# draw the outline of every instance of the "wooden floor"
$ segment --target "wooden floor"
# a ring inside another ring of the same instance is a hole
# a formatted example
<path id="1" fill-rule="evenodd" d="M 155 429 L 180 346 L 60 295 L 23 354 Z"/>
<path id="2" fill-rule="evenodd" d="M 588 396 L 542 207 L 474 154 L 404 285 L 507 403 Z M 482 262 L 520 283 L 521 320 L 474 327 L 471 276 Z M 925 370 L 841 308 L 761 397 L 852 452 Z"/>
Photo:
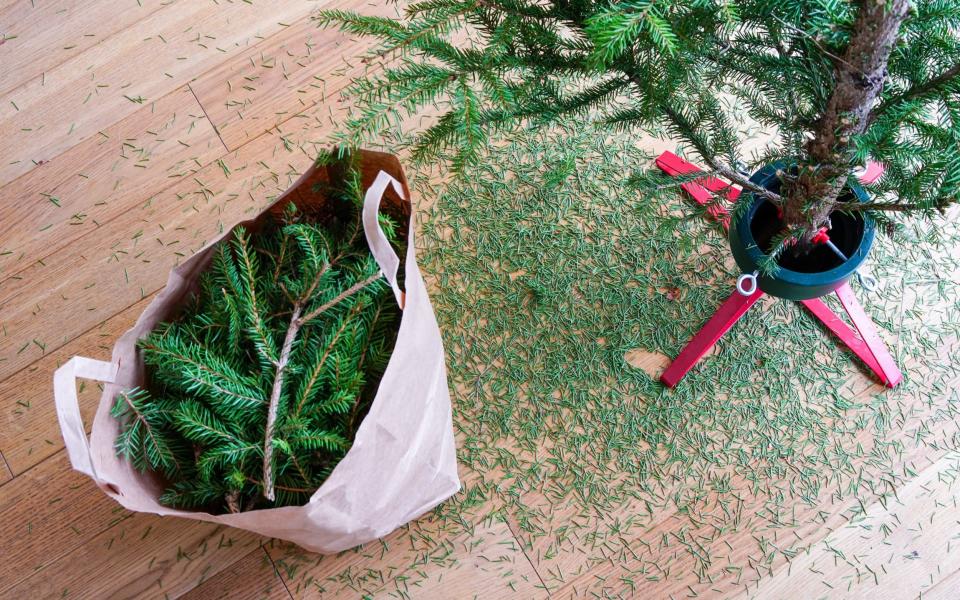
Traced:
<path id="1" fill-rule="evenodd" d="M 0 454 L 0 598 L 258 598 L 319 597 L 518 598 L 571 597 L 591 588 L 582 582 L 619 577 L 616 561 L 583 563 L 576 551 L 555 553 L 545 542 L 526 542 L 511 515 L 500 518 L 495 506 L 471 506 L 469 533 L 430 516 L 360 551 L 322 558 L 248 533 L 196 522 L 127 513 L 105 497 L 88 479 L 72 471 L 63 449 L 51 397 L 52 372 L 73 354 L 108 360 L 112 345 L 165 282 L 169 269 L 229 224 L 255 212 L 307 167 L 343 109 L 335 95 L 364 65 L 347 59 L 363 50 L 363 43 L 315 28 L 308 16 L 319 5 L 388 14 L 391 10 L 359 0 L 0 0 Z M 850 587 L 836 554 L 820 549 L 797 557 L 789 569 L 780 564 L 745 594 L 776 598 L 871 596 L 877 598 L 960 598 L 960 519 L 953 482 L 958 459 L 905 456 L 917 471 L 898 491 L 896 504 L 865 507 L 871 520 L 896 512 L 922 525 L 922 551 L 914 560 L 897 562 L 885 586 Z M 891 541 L 868 527 L 849 529 L 834 524 L 804 535 L 863 563 L 915 547 L 918 534 Z M 99 396 L 96 384 L 81 386 L 82 411 L 88 423 Z M 681 585 L 641 594 L 637 596 L 686 596 L 694 590 Z M 578 516 L 559 508 L 551 516 L 553 529 Z M 860 394 L 877 394 L 878 387 L 863 379 Z M 565 585 L 550 583 L 560 571 L 570 574 Z"/>

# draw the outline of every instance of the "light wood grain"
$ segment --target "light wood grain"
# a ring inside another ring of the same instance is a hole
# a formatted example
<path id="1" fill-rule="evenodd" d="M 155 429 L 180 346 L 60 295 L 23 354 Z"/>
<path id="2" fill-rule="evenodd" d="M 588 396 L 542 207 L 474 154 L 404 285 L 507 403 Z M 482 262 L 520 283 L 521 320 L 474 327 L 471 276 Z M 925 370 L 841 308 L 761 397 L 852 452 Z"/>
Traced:
<path id="1" fill-rule="evenodd" d="M 13 474 L 11 469 L 2 452 L 0 452 L 0 486 L 13 479 Z"/>
<path id="2" fill-rule="evenodd" d="M 781 555 L 768 563 L 757 541 L 762 538 L 781 549 L 807 550 L 844 525 L 863 500 L 869 503 L 877 496 L 862 492 L 858 497 L 830 485 L 831 470 L 823 466 L 817 476 L 825 482 L 815 503 L 804 502 L 788 490 L 793 474 L 784 464 L 783 478 L 764 480 L 764 485 L 783 489 L 790 520 L 779 526 L 764 516 L 766 499 L 751 492 L 753 484 L 731 471 L 730 485 L 740 500 L 723 506 L 715 502 L 716 494 L 709 491 L 681 513 L 672 501 L 673 493 L 704 487 L 680 466 L 672 471 L 657 475 L 665 484 L 659 491 L 660 502 L 648 490 L 642 502 L 625 497 L 619 506 L 585 506 L 577 497 L 559 500 L 538 490 L 526 490 L 522 496 L 523 511 L 507 511 L 513 528 L 551 592 L 557 597 L 587 597 L 594 594 L 627 595 L 637 594 L 644 597 L 680 597 L 695 593 L 702 595 L 735 595 L 756 588 L 756 583 L 789 566 Z M 958 427 L 948 419 L 939 419 L 926 431 L 931 438 L 923 444 L 913 443 L 914 430 L 898 430 L 888 441 L 903 449 L 883 473 L 883 479 L 904 485 L 910 478 L 899 475 L 913 466 L 944 454 L 936 449 L 938 439 L 946 446 Z M 841 390 L 853 402 L 867 402 L 885 390 L 865 375 L 852 374 Z M 938 407 L 929 403 L 929 390 L 920 388 L 912 395 L 896 399 L 901 409 L 915 418 L 934 415 Z M 842 442 L 846 447 L 872 448 L 874 432 L 865 430 Z M 957 339 L 944 339 L 940 346 L 928 349 L 932 360 L 957 352 Z M 864 461 L 871 460 L 869 455 L 853 464 L 855 469 L 868 468 Z M 948 389 L 957 389 L 960 380 L 939 383 Z M 890 490 L 878 476 L 878 494 Z M 710 558 L 708 564 L 697 561 L 697 554 Z M 701 571 L 709 573 L 709 580 L 695 574 Z M 727 565 L 746 568 L 726 570 Z M 916 578 L 909 579 L 911 585 L 918 585 Z M 908 368 L 921 369 L 917 363 Z"/>
<path id="3" fill-rule="evenodd" d="M 926 596 L 926 592 L 960 568 L 960 456 L 953 453 L 924 469 L 918 476 L 868 508 L 863 516 L 829 535 L 808 552 L 795 558 L 787 569 L 782 569 L 772 578 L 762 582 L 749 596 L 757 598 L 824 598 L 835 597 L 884 600 Z"/>
<path id="4" fill-rule="evenodd" d="M 19 598 L 30 597 L 12 595 L 11 588 L 73 551 L 95 536 L 110 529 L 130 517 L 129 513 L 102 493 L 87 476 L 72 471 L 65 452 L 61 452 L 0 487 L 0 537 L 3 541 L 4 560 L 0 562 L 0 597 Z"/>
<path id="5" fill-rule="evenodd" d="M 139 514 L 99 534 L 30 575 L 5 593 L 11 598 L 87 598 L 94 600 L 109 598 L 174 598 L 194 588 L 245 556 L 260 545 L 261 540 L 253 534 L 207 523 Z"/>
<path id="6" fill-rule="evenodd" d="M 4 157 L 0 170 L 0 186 L 35 167 L 38 162 L 47 161 L 139 109 L 142 103 L 156 100 L 189 82 L 193 78 L 245 48 L 310 12 L 318 3 L 305 0 L 290 0 L 282 2 L 195 2 L 181 0 L 170 2 L 160 9 L 98 44 L 0 96 L 0 156 Z"/>
<path id="7" fill-rule="evenodd" d="M 0 8 L 0 35 L 6 35 L 8 39 L 0 47 L 0 62 L 4 67 L 0 72 L 0 95 L 5 92 L 85 51 L 116 33 L 145 18 L 167 3 L 162 0 L 142 0 L 138 3 L 121 3 L 119 9 L 117 4 L 98 0 L 63 0 L 56 2 L 39 2 L 28 0 L 15 0 Z"/>
<path id="8" fill-rule="evenodd" d="M 367 66 L 360 58 L 375 42 L 368 38 L 354 39 L 333 29 L 320 29 L 311 18 L 304 18 L 198 77 L 191 86 L 228 148 L 234 149 L 272 127 L 302 113 L 320 102 L 339 103 L 337 93 L 355 77 L 367 70 Z M 369 3 L 360 9 L 365 15 L 391 17 L 397 14 L 396 5 L 389 3 Z M 324 4 L 324 8 L 343 9 L 357 6 L 355 0 L 336 0 Z"/>
<path id="9" fill-rule="evenodd" d="M 264 549 L 258 548 L 212 577 L 208 578 L 195 588 L 180 596 L 181 600 L 291 600 L 292 598 Z"/>
<path id="10" fill-rule="evenodd" d="M 212 162 L 224 153 L 223 147 L 190 90 L 185 85 L 155 102 L 150 102 L 124 119 L 71 148 L 53 160 L 36 168 L 0 189 L 0 281 L 88 235 L 95 234 L 104 224 L 180 180 L 187 179 L 203 166 Z"/>
<path id="11" fill-rule="evenodd" d="M 100 227 L 84 246 L 82 253 L 65 248 L 49 256 L 41 263 L 34 263 L 0 286 L 0 311 L 7 335 L 0 351 L 0 381 L 163 286 L 171 268 L 219 234 L 224 228 L 255 213 L 283 191 L 312 161 L 315 154 L 298 148 L 295 136 L 282 139 L 283 130 L 277 130 L 226 156 L 216 164 L 208 165 L 189 178 L 161 191 L 147 202 L 136 205 Z M 56 316 L 70 314 L 70 320 L 62 321 Z M 287 151 L 284 140 L 291 145 Z"/>
<path id="12" fill-rule="evenodd" d="M 371 42 L 316 29 L 308 16 L 314 7 L 354 8 L 368 14 L 389 14 L 394 6 L 355 0 L 141 1 L 65 0 L 56 3 L 0 0 L 0 36 L 17 35 L 0 44 L 0 379 L 0 528 L 4 559 L 0 564 L 0 597 L 291 598 L 331 598 L 371 596 L 378 598 L 544 598 L 543 580 L 556 597 L 723 597 L 802 598 L 853 596 L 959 598 L 953 464 L 939 449 L 957 427 L 945 419 L 926 432 L 928 446 L 908 443 L 909 430 L 893 438 L 906 449 L 890 467 L 897 490 L 885 506 L 866 496 L 869 520 L 846 525 L 859 500 L 825 487 L 814 506 L 797 503 L 791 527 L 761 527 L 752 516 L 764 503 L 747 493 L 734 508 L 742 514 L 730 523 L 713 495 L 694 507 L 704 526 L 696 527 L 668 501 L 670 491 L 703 487 L 680 470 L 665 474 L 673 480 L 650 506 L 626 498 L 608 507 L 558 499 L 543 489 L 515 489 L 499 468 L 461 473 L 468 490 L 484 481 L 508 494 L 522 493 L 520 507 L 507 510 L 498 496 L 464 511 L 463 495 L 384 540 L 335 556 L 323 557 L 249 534 L 180 519 L 128 514 L 68 466 L 50 398 L 50 378 L 58 363 L 75 354 L 106 358 L 117 336 L 131 324 L 172 267 L 226 227 L 261 208 L 309 165 L 347 108 L 334 94 L 367 67 L 355 59 Z M 721 572 L 713 582 L 697 582 L 695 562 L 677 539 L 697 539 L 716 561 L 756 567 L 742 575 Z M 957 390 L 959 381 L 883 396 L 913 418 L 937 410 L 935 389 Z M 865 401 L 885 392 L 869 379 L 855 372 L 839 391 L 845 398 Z M 791 563 L 761 561 L 755 534 L 801 552 Z M 960 351 L 945 342 L 903 366 L 923 373 L 923 363 Z M 640 351 L 623 359 L 654 374 L 663 366 L 664 357 Z M 82 412 L 88 418 L 100 394 L 89 382 L 80 395 Z M 641 143 L 653 152 L 675 147 L 670 141 L 644 139 Z M 887 567 L 877 587 L 863 565 Z M 550 440 L 527 459 L 546 459 Z M 944 316 L 938 308 L 920 307 L 933 320 Z M 847 444 L 873 442 L 867 432 Z M 746 490 L 752 483 L 735 477 L 732 484 Z M 904 294 L 909 311 L 919 291 Z M 906 475 L 910 465 L 921 469 L 916 477 Z"/>
<path id="13" fill-rule="evenodd" d="M 333 556 L 318 556 L 288 544 L 273 543 L 267 547 L 294 598 L 399 597 L 416 599 L 461 598 L 535 599 L 548 597 L 535 572 L 512 535 L 507 524 L 492 516 L 480 519 L 471 531 L 465 532 L 458 526 L 427 516 L 377 542 Z"/>
<path id="14" fill-rule="evenodd" d="M 51 393 L 53 374 L 58 366 L 73 356 L 78 355 L 103 360 L 110 360 L 112 346 L 120 335 L 132 326 L 152 297 L 140 301 L 81 335 L 0 383 L 0 450 L 15 474 L 20 474 L 61 450 L 63 446 Z M 102 390 L 101 386 L 93 382 L 80 381 L 78 387 L 78 398 L 82 417 L 89 430 Z"/>
<path id="15" fill-rule="evenodd" d="M 926 591 L 922 595 L 922 600 L 957 600 L 960 596 L 960 570 L 943 579 L 932 588 Z"/>

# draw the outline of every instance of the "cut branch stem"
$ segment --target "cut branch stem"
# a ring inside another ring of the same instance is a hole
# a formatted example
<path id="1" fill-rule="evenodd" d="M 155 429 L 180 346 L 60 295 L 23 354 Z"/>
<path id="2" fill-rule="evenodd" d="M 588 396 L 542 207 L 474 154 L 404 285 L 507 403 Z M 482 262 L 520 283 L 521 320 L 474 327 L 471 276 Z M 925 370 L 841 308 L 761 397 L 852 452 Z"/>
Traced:
<path id="1" fill-rule="evenodd" d="M 351 286 L 329 301 L 320 306 L 300 319 L 301 324 L 306 323 L 332 308 L 341 302 L 357 293 L 363 289 L 381 278 L 381 274 L 377 273 Z"/>
<path id="2" fill-rule="evenodd" d="M 326 265 L 322 270 L 304 296 L 295 302 L 290 321 L 278 360 L 275 364 L 276 372 L 269 402 L 264 444 L 263 479 L 264 497 L 271 501 L 275 500 L 275 488 L 273 472 L 273 438 L 285 373 L 292 347 L 301 327 L 308 322 L 352 296 L 379 279 L 382 275 L 378 273 L 354 284 L 330 300 L 308 314 L 302 316 L 304 305 L 315 290 L 317 283 L 330 266 Z"/>
<path id="3" fill-rule="evenodd" d="M 275 500 L 273 468 L 273 436 L 283 384 L 284 376 L 293 344 L 301 326 L 300 316 L 303 307 L 301 302 L 296 302 L 294 308 L 281 351 L 280 357 L 276 365 L 276 371 L 269 403 L 267 421 L 265 431 L 263 473 L 264 497 L 271 501 Z"/>

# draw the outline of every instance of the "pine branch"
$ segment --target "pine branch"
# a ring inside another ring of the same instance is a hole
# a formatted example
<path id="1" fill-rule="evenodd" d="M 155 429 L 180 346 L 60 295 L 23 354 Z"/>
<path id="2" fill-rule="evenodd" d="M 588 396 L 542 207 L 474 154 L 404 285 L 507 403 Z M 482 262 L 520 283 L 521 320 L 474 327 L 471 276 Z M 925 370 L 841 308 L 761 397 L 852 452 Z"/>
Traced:
<path id="1" fill-rule="evenodd" d="M 948 198 L 944 198 L 938 203 L 931 205 L 916 203 L 876 202 L 840 202 L 834 204 L 834 210 L 844 212 L 863 212 L 876 211 L 909 213 L 933 210 L 944 212 L 952 201 Z"/>
<path id="2" fill-rule="evenodd" d="M 250 323 L 250 330 L 256 348 L 263 358 L 271 364 L 276 365 L 278 361 L 276 346 L 274 341 L 267 330 L 257 296 L 256 287 L 258 275 L 258 265 L 255 252 L 250 249 L 246 231 L 241 227 L 235 228 L 234 248 L 241 260 L 242 274 L 240 281 Z"/>
<path id="3" fill-rule="evenodd" d="M 783 198 L 777 194 L 765 188 L 754 183 L 744 176 L 716 160 L 713 153 L 701 143 L 689 125 L 679 112 L 663 104 L 662 108 L 665 115 L 672 122 L 688 141 L 694 144 L 700 155 L 708 164 L 712 170 L 749 191 L 766 199 L 777 206 L 782 206 L 784 202 Z"/>
<path id="4" fill-rule="evenodd" d="M 176 428 L 190 441 L 204 445 L 213 446 L 221 444 L 242 445 L 242 441 L 236 437 L 234 433 L 211 412 L 200 403 L 193 401 L 184 401 L 174 413 L 173 418 Z"/>
<path id="5" fill-rule="evenodd" d="M 300 318 L 303 304 L 297 303 L 294 308 L 281 351 L 280 357 L 276 365 L 276 372 L 270 397 L 265 433 L 263 469 L 264 495 L 270 501 L 275 500 L 273 469 L 273 463 L 274 429 L 276 422 L 281 394 L 283 390 L 283 381 L 292 348 L 297 334 L 302 324 Z"/>
<path id="6" fill-rule="evenodd" d="M 265 433 L 263 469 L 264 495 L 270 501 L 275 500 L 273 464 L 274 432 L 285 374 L 295 339 L 301 327 L 331 309 L 381 278 L 380 272 L 354 284 L 330 300 L 306 315 L 301 316 L 305 305 L 310 299 L 320 275 L 316 277 L 314 283 L 294 305 L 291 317 L 282 348 L 280 358 L 276 365 L 276 371 L 270 396 Z"/>
<path id="7" fill-rule="evenodd" d="M 871 111 L 867 119 L 867 128 L 893 107 L 927 95 L 932 92 L 938 91 L 948 85 L 956 82 L 960 77 L 960 62 L 952 66 L 939 75 L 920 84 L 915 85 L 899 94 L 885 99 Z"/>
<path id="8" fill-rule="evenodd" d="M 357 293 L 382 278 L 382 274 L 380 272 L 370 276 L 365 279 L 354 284 L 327 302 L 321 305 L 309 313 L 299 318 L 300 324 L 308 323 Z"/>
<path id="9" fill-rule="evenodd" d="M 143 351 L 146 363 L 160 368 L 175 378 L 173 382 L 177 384 L 182 383 L 185 391 L 201 394 L 205 393 L 225 407 L 241 411 L 246 410 L 254 410 L 266 403 L 252 382 L 234 370 L 229 364 L 210 352 L 189 346 L 177 338 L 175 330 L 171 330 L 167 335 L 152 335 L 138 344 Z"/>
<path id="10" fill-rule="evenodd" d="M 321 373 L 325 370 L 328 359 L 336 346 L 340 343 L 341 337 L 352 319 L 356 318 L 360 305 L 356 305 L 351 310 L 341 321 L 337 328 L 329 338 L 328 342 L 323 345 L 323 351 L 313 358 L 313 367 L 299 389 L 292 414 L 293 419 L 299 417 L 302 413 L 304 407 L 313 397 L 317 389 L 317 384 Z"/>
<path id="11" fill-rule="evenodd" d="M 170 506 L 235 512 L 266 504 L 277 506 L 299 503 L 320 484 L 348 449 L 356 429 L 345 424 L 343 416 L 363 389 L 359 352 L 369 345 L 386 346 L 385 340 L 369 340 L 372 334 L 388 339 L 395 331 L 370 331 L 365 327 L 375 306 L 397 307 L 380 301 L 390 290 L 374 284 L 381 275 L 371 276 L 375 264 L 362 240 L 362 187 L 359 173 L 349 164 L 343 187 L 331 184 L 330 200 L 339 203 L 335 217 L 325 228 L 309 220 L 314 217 L 290 207 L 250 236 L 242 229 L 218 250 L 208 272 L 201 274 L 197 291 L 174 322 L 163 324 L 139 343 L 146 364 L 151 390 L 118 396 L 111 412 L 121 423 L 115 449 L 138 469 L 163 471 L 170 482 L 160 501 Z"/>
<path id="12" fill-rule="evenodd" d="M 147 391 L 139 389 L 121 391 L 111 412 L 114 417 L 132 419 L 117 438 L 115 444 L 117 451 L 140 466 L 142 471 L 149 467 L 169 473 L 177 470 L 178 464 L 167 442 L 157 431 L 158 423 L 151 423 L 152 418 L 148 418 L 149 408 L 145 405 L 148 400 Z"/>
<path id="13" fill-rule="evenodd" d="M 887 165 L 887 183 L 870 191 L 897 192 L 902 204 L 921 211 L 952 195 L 953 183 L 941 190 L 938 181 L 951 181 L 949 161 L 942 160 L 960 137 L 960 103 L 957 99 L 960 47 L 956 16 L 960 7 L 956 0 L 908 4 L 908 0 L 832 2 L 816 7 L 733 0 L 688 3 L 630 0 L 615 2 L 563 2 L 556 0 L 483 0 L 475 6 L 453 0 L 426 0 L 409 12 L 406 22 L 367 21 L 348 12 L 337 15 L 349 27 L 382 38 L 386 47 L 403 48 L 404 65 L 394 74 L 358 85 L 366 104 L 360 118 L 374 119 L 377 132 L 392 116 L 417 114 L 424 107 L 445 100 L 448 108 L 412 142 L 414 160 L 443 160 L 458 168 L 495 133 L 555 122 L 564 114 L 595 114 L 617 129 L 640 127 L 681 139 L 692 146 L 714 172 L 781 207 L 790 204 L 786 220 L 811 224 L 829 212 L 853 167 L 870 157 Z M 798 180 L 773 193 L 752 184 L 738 170 L 742 147 L 738 122 L 742 105 L 753 119 L 777 133 L 773 142 L 756 154 L 766 161 L 805 166 Z M 884 81 L 916 83 L 876 104 Z M 604 87 L 623 73 L 632 84 L 629 95 Z M 462 21 L 477 33 L 461 44 L 450 35 Z M 432 76 L 418 81 L 416 65 Z M 938 76 L 928 75 L 933 66 L 946 65 Z M 741 101 L 736 106 L 726 101 L 732 93 Z"/>

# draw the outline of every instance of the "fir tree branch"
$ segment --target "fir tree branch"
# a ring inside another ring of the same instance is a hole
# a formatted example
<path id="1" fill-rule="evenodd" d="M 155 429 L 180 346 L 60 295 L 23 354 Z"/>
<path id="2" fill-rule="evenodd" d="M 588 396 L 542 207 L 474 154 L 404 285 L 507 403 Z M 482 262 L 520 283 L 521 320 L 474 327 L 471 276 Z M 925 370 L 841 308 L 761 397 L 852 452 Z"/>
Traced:
<path id="1" fill-rule="evenodd" d="M 765 188 L 754 183 L 744 176 L 726 166 L 704 156 L 707 163 L 719 174 L 753 193 L 766 199 L 776 206 L 783 206 L 785 200 L 781 196 Z"/>
<path id="2" fill-rule="evenodd" d="M 276 372 L 270 398 L 265 431 L 263 473 L 264 496 L 272 502 L 275 498 L 273 468 L 273 435 L 279 407 L 279 403 L 283 387 L 283 379 L 295 338 L 302 324 L 300 317 L 302 309 L 302 303 L 297 303 L 294 307 L 290 322 L 282 347 L 280 357 L 276 365 Z"/>
<path id="3" fill-rule="evenodd" d="M 160 502 L 170 506 L 236 512 L 259 506 L 282 506 L 298 503 L 319 485 L 350 446 L 355 430 L 346 428 L 343 415 L 363 387 L 364 375 L 357 363 L 357 352 L 371 344 L 381 348 L 396 331 L 369 332 L 364 325 L 375 306 L 398 311 L 387 299 L 389 288 L 371 285 L 381 274 L 360 282 L 376 269 L 362 241 L 360 177 L 351 165 L 349 189 L 342 193 L 343 212 L 331 227 L 308 220 L 276 219 L 274 230 L 263 228 L 252 234 L 236 229 L 234 240 L 223 244 L 209 270 L 201 275 L 199 289 L 184 312 L 137 343 L 146 364 L 152 392 L 140 391 L 114 400 L 110 413 L 121 426 L 114 449 L 137 469 L 163 472 L 169 482 Z M 383 371 L 386 361 L 378 361 L 371 377 Z M 265 347 L 270 345 L 276 360 L 266 360 Z M 306 311 L 322 317 L 309 322 L 304 317 Z M 251 323 L 262 325 L 262 336 Z M 373 334 L 382 340 L 367 340 Z"/>
<path id="4" fill-rule="evenodd" d="M 355 305 L 347 316 L 343 320 L 340 326 L 336 331 L 331 338 L 319 360 L 314 363 L 314 367 L 298 394 L 297 401 L 292 415 L 295 419 L 300 416 L 306 403 L 311 397 L 313 389 L 316 384 L 329 356 L 337 345 L 350 320 L 355 317 L 358 310 L 359 305 Z"/>
<path id="5" fill-rule="evenodd" d="M 272 339 L 262 316 L 256 292 L 256 286 L 258 266 L 254 250 L 249 247 L 249 242 L 244 228 L 238 228 L 235 239 L 235 247 L 240 257 L 244 276 L 242 282 L 249 310 L 251 328 L 250 330 L 254 337 L 254 343 L 258 351 L 269 363 L 276 365 L 278 361 L 274 340 Z"/>
<path id="6" fill-rule="evenodd" d="M 329 270 L 331 264 L 327 263 L 320 268 L 309 288 L 302 294 L 299 302 L 306 302 L 314 293 L 322 278 Z"/>
<path id="7" fill-rule="evenodd" d="M 949 203 L 949 199 L 942 199 L 941 201 L 932 205 L 915 203 L 904 203 L 888 202 L 884 203 L 870 202 L 842 202 L 834 204 L 834 210 L 838 211 L 847 212 L 881 211 L 890 212 L 913 212 L 929 210 L 935 210 L 944 211 L 947 207 Z"/>
<path id="8" fill-rule="evenodd" d="M 691 130 L 690 134 L 683 136 L 694 145 L 703 160 L 715 171 L 732 182 L 751 192 L 768 200 L 776 206 L 784 206 L 784 200 L 781 196 L 754 183 L 744 176 L 725 165 L 718 163 L 711 151 L 698 142 Z M 664 104 L 662 106 L 664 113 L 681 133 L 690 130 L 685 121 L 680 114 L 671 107 Z M 639 87 L 640 84 L 635 81 Z"/>
<path id="9" fill-rule="evenodd" d="M 165 439 L 157 435 L 152 424 L 142 408 L 137 405 L 141 402 L 148 402 L 149 398 L 145 390 L 136 389 L 121 391 L 118 395 L 120 399 L 110 412 L 117 417 L 133 414 L 133 422 L 126 425 L 124 434 L 119 435 L 115 443 L 117 450 L 140 466 L 141 470 L 148 466 L 168 473 L 179 470 L 179 466 Z M 142 427 L 149 439 L 141 439 L 137 432 L 137 427 Z M 156 406 L 152 412 L 156 416 Z M 147 404 L 148 409 L 152 406 Z"/>
<path id="10" fill-rule="evenodd" d="M 951 83 L 960 77 L 960 63 L 957 63 L 939 75 L 921 84 L 917 84 L 901 93 L 891 97 L 883 101 L 875 107 L 868 117 L 867 122 L 867 128 L 871 125 L 890 108 L 902 103 L 919 98 L 942 87 Z"/>
<path id="11" fill-rule="evenodd" d="M 289 237 L 288 235 L 283 235 L 279 252 L 275 262 L 275 268 L 272 278 L 273 284 L 278 284 L 280 275 L 284 260 Z"/>
<path id="12" fill-rule="evenodd" d="M 256 395 L 254 389 L 237 374 L 228 370 L 227 365 L 209 360 L 205 363 L 190 355 L 174 341 L 168 341 L 163 338 L 157 339 L 148 338 L 140 342 L 140 346 L 145 352 L 145 361 L 156 364 L 160 358 L 169 360 L 180 365 L 180 374 L 186 382 L 198 389 L 204 388 L 221 396 L 238 402 L 238 406 L 261 405 L 265 403 L 264 399 Z"/>
<path id="13" fill-rule="evenodd" d="M 353 430 L 354 425 L 361 405 L 362 395 L 358 394 L 355 399 L 352 406 L 347 420 L 348 426 L 348 430 Z M 357 366 L 358 371 L 363 372 L 364 364 L 367 358 L 370 347 L 371 337 L 367 336 L 362 345 L 359 354 L 359 358 Z M 377 324 L 383 315 L 383 305 L 381 302 L 370 319 L 368 331 L 372 332 L 376 330 Z"/>
<path id="14" fill-rule="evenodd" d="M 292 463 L 298 474 L 305 484 L 309 485 L 311 484 L 310 479 L 305 472 L 295 454 L 291 454 L 290 457 Z"/>
<path id="15" fill-rule="evenodd" d="M 317 490 L 315 489 L 295 488 L 278 484 L 274 484 L 274 489 L 284 491 L 298 493 L 307 493 L 312 494 Z M 263 487 L 263 482 L 248 476 L 246 479 L 247 482 L 254 484 L 259 487 Z"/>
<path id="16" fill-rule="evenodd" d="M 240 512 L 241 510 L 239 499 L 240 499 L 240 490 L 230 490 L 225 496 L 225 501 L 229 512 L 235 514 Z"/>
<path id="17" fill-rule="evenodd" d="M 785 28 L 797 35 L 808 40 L 835 63 L 841 63 L 847 66 L 852 70 L 861 74 L 862 76 L 867 77 L 867 74 L 860 70 L 854 65 L 842 57 L 835 54 L 828 50 L 816 37 L 812 36 L 805 31 L 794 26 L 780 18 L 775 14 L 771 13 L 771 17 L 777 21 Z"/>
<path id="18" fill-rule="evenodd" d="M 133 414 L 135 419 L 139 421 L 144 426 L 151 438 L 154 438 L 150 424 L 141 412 L 130 399 L 128 391 L 121 391 L 118 395 L 123 399 L 128 408 Z"/>
<path id="19" fill-rule="evenodd" d="M 351 286 L 329 301 L 320 306 L 306 315 L 300 318 L 301 324 L 306 323 L 317 317 L 346 299 L 352 296 L 381 278 L 382 274 L 379 272 Z"/>
<path id="20" fill-rule="evenodd" d="M 717 162 L 715 155 L 695 133 L 684 117 L 672 107 L 664 102 L 657 102 L 663 113 L 674 126 L 678 133 L 695 147 L 698 153 L 711 169 L 736 184 L 768 200 L 776 206 L 783 206 L 784 200 L 781 196 L 754 183 L 744 176 L 727 166 Z M 646 89 L 645 82 L 639 74 L 634 63 L 618 65 L 619 69 L 641 92 Z"/>

